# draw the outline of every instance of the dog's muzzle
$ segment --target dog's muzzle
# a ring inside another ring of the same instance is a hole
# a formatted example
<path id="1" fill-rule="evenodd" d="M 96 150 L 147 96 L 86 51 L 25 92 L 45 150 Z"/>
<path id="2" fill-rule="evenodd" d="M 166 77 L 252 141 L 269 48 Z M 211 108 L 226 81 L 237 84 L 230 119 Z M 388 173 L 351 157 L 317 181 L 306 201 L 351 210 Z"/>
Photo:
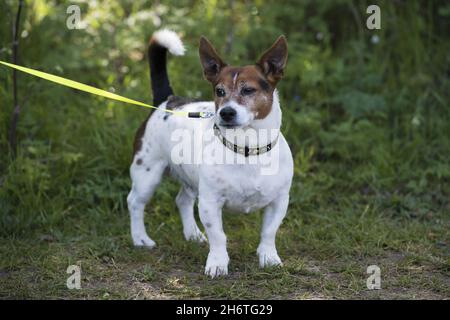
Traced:
<path id="1" fill-rule="evenodd" d="M 226 127 L 233 127 L 237 125 L 236 121 L 237 117 L 237 113 L 235 109 L 233 107 L 227 106 L 223 108 L 222 108 L 219 113 L 220 119 L 220 125 Z"/>

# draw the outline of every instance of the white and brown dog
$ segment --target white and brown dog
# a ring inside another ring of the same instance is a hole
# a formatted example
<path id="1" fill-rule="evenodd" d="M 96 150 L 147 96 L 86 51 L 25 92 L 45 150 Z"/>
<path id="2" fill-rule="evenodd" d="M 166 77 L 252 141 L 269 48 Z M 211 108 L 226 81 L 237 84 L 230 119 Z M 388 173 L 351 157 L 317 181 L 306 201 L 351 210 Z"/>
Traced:
<path id="1" fill-rule="evenodd" d="M 176 116 L 163 110 L 157 110 L 144 122 L 137 132 L 134 145 L 134 158 L 130 169 L 132 188 L 128 196 L 128 205 L 131 217 L 131 234 L 135 246 L 154 247 L 155 243 L 147 234 L 144 223 L 144 208 L 161 180 L 167 167 L 183 186 L 175 199 L 180 212 L 186 239 L 203 242 L 207 240 L 198 227 L 194 215 L 194 205 L 197 198 L 200 219 L 205 229 L 210 248 L 204 273 L 212 277 L 227 274 L 229 261 L 222 221 L 222 207 L 245 213 L 264 208 L 264 216 L 260 243 L 257 250 L 260 267 L 282 265 L 275 244 L 276 233 L 287 212 L 291 182 L 293 175 L 293 162 L 290 148 L 280 131 L 281 113 L 276 87 L 283 74 L 287 59 L 287 40 L 282 36 L 266 51 L 255 65 L 239 67 L 227 66 L 207 39 L 201 37 L 199 52 L 205 78 L 212 84 L 215 97 L 214 101 L 196 101 L 174 96 L 169 83 L 166 67 L 166 50 L 175 55 L 183 55 L 185 50 L 179 37 L 173 31 L 161 30 L 153 35 L 148 49 L 154 104 L 160 108 L 181 111 L 210 113 L 215 115 L 208 119 L 194 119 Z M 210 143 L 230 158 L 237 159 L 237 163 L 215 163 L 211 164 L 175 163 L 172 158 L 175 144 L 172 133 L 180 128 L 193 135 L 195 130 L 208 128 L 214 130 L 214 138 Z M 279 161 L 276 172 L 262 175 L 259 162 L 248 163 L 244 160 L 257 159 L 272 153 L 277 155 Z M 266 130 L 276 131 L 277 135 L 258 135 L 256 139 L 240 139 L 240 135 L 250 130 L 258 132 Z M 234 132 L 234 143 L 230 141 L 228 131 Z"/>

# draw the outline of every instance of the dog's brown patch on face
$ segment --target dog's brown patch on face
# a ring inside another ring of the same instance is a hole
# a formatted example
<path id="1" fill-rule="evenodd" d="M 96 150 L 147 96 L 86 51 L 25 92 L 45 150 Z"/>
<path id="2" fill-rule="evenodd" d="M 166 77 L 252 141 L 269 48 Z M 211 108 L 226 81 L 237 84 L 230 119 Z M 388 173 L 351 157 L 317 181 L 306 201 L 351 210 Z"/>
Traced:
<path id="1" fill-rule="evenodd" d="M 231 100 L 235 101 L 249 109 L 253 114 L 255 119 L 263 119 L 270 113 L 273 101 L 273 92 L 278 82 L 283 76 L 288 54 L 287 41 L 284 36 L 280 36 L 270 48 L 264 52 L 260 59 L 254 65 L 241 67 L 236 67 L 228 66 L 219 55 L 217 51 L 209 41 L 205 37 L 201 37 L 199 48 L 200 61 L 202 65 L 204 76 L 213 86 L 215 98 L 216 111 L 222 106 Z M 246 87 L 252 88 L 251 93 L 241 91 Z"/>
<path id="2" fill-rule="evenodd" d="M 253 65 L 249 66 L 239 67 L 228 66 L 224 67 L 218 75 L 213 83 L 215 99 L 216 110 L 230 101 L 233 100 L 239 104 L 248 108 L 254 115 L 254 119 L 264 119 L 271 111 L 273 100 L 273 92 L 275 88 L 269 83 L 262 72 L 259 67 Z M 219 88 L 225 91 L 225 95 L 222 97 L 218 96 L 217 89 Z"/>

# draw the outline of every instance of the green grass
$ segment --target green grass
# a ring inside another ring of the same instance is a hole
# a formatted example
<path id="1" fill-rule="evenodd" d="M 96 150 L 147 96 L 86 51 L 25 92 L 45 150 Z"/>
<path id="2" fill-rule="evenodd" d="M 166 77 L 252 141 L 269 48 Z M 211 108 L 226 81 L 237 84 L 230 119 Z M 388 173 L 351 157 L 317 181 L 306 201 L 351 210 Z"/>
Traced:
<path id="1" fill-rule="evenodd" d="M 0 274 L 2 281 L 0 296 L 4 298 L 159 299 L 173 298 L 282 299 L 312 299 L 347 298 L 356 299 L 449 298 L 448 216 L 439 211 L 416 217 L 392 217 L 392 208 L 383 208 L 383 203 L 390 207 L 392 200 L 385 200 L 379 195 L 367 195 L 320 191 L 320 205 L 313 199 L 304 199 L 310 188 L 317 188 L 315 181 L 306 180 L 301 184 L 296 178 L 292 192 L 293 203 L 278 235 L 278 248 L 285 267 L 266 270 L 259 270 L 255 251 L 258 243 L 261 214 L 242 215 L 226 213 L 224 220 L 229 242 L 230 276 L 222 279 L 211 280 L 202 274 L 208 250 L 207 246 L 185 241 L 182 235 L 181 222 L 171 199 L 176 192 L 176 182 L 169 180 L 164 183 L 147 209 L 147 229 L 158 245 L 154 250 L 134 248 L 131 244 L 128 215 L 125 209 L 102 210 L 100 205 L 85 212 L 68 208 L 56 225 L 49 221 L 42 222 L 42 227 L 27 231 L 12 237 L 3 237 L 0 243 Z M 66 270 L 71 263 L 82 267 L 82 290 L 68 290 L 65 285 L 67 277 Z M 366 288 L 366 267 L 375 263 L 381 268 L 382 290 L 371 291 Z"/>

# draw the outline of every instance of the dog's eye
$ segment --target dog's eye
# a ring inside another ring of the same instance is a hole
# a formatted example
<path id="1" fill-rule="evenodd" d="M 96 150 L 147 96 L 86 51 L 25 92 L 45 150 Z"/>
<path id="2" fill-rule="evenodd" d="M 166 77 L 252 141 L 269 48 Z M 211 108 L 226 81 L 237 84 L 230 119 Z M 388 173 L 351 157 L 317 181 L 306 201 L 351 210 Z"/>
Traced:
<path id="1" fill-rule="evenodd" d="M 255 88 L 247 87 L 243 88 L 241 91 L 241 95 L 249 95 L 253 94 L 256 90 Z"/>
<path id="2" fill-rule="evenodd" d="M 224 97 L 225 95 L 226 94 L 224 89 L 220 88 L 216 88 L 216 95 L 219 97 Z"/>

